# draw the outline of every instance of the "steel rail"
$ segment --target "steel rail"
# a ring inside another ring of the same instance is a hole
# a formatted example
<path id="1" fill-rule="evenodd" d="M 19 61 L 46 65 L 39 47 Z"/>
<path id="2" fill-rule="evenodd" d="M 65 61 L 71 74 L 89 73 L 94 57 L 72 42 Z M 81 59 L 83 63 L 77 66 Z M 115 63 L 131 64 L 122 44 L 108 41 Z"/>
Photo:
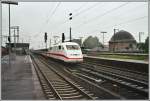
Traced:
<path id="1" fill-rule="evenodd" d="M 148 97 L 148 90 L 141 89 L 132 85 L 128 85 L 130 84 L 128 83 L 123 82 L 120 78 L 119 80 L 118 77 L 113 78 L 112 76 L 107 76 L 103 74 L 101 74 L 98 72 L 91 71 L 88 69 L 86 70 L 85 68 L 84 70 L 82 69 L 79 70 L 82 71 L 85 73 L 85 72 L 91 75 L 92 75 L 103 78 L 104 79 L 111 81 L 111 82 L 118 83 L 118 84 L 123 86 L 127 88 L 131 88 L 133 91 L 138 92 L 138 93 L 143 95 L 147 97 Z M 133 84 L 136 85 L 138 84 Z"/>
<path id="2" fill-rule="evenodd" d="M 88 59 L 87 58 L 85 62 L 87 65 L 87 63 L 99 66 L 101 66 L 114 69 L 122 71 L 124 71 L 136 74 L 140 75 L 144 75 L 142 76 L 147 75 L 149 74 L 145 73 L 144 73 L 137 71 L 130 70 L 122 68 L 117 68 L 113 66 L 108 65 L 100 64 L 95 61 L 90 62 L 92 61 Z"/>
<path id="3" fill-rule="evenodd" d="M 85 96 L 89 99 L 93 99 L 93 97 L 92 97 L 85 92 L 81 89 L 79 88 L 72 82 L 67 78 L 61 74 L 56 70 L 54 68 L 50 67 L 51 66 L 44 61 L 42 60 L 41 59 L 42 63 L 43 63 L 53 71 L 63 79 L 71 85 Z"/>
<path id="4" fill-rule="evenodd" d="M 128 74 L 124 73 L 122 72 L 124 71 L 115 71 L 114 69 L 110 69 L 103 67 L 99 67 L 99 68 L 90 64 L 82 64 L 86 66 L 86 68 L 90 69 L 91 70 L 103 73 L 105 73 L 115 76 L 122 78 L 126 80 L 134 82 L 145 86 L 148 88 L 148 83 L 146 82 L 140 81 L 142 80 L 137 80 L 132 78 L 133 76 L 137 76 L 133 74 L 132 76 L 130 75 L 129 77 Z M 88 68 L 91 67 L 93 68 Z"/>
<path id="5" fill-rule="evenodd" d="M 55 70 L 47 64 L 46 63 L 46 62 L 40 59 L 39 58 L 38 56 L 39 61 L 44 65 L 47 67 L 49 67 L 47 68 L 53 72 L 62 79 L 68 84 L 71 86 L 69 87 L 73 87 L 73 89 L 77 90 L 77 92 L 81 95 L 75 96 L 73 96 L 73 97 L 68 94 L 68 97 L 65 98 L 65 96 L 64 98 L 62 93 L 61 95 L 59 90 L 58 92 L 57 90 L 58 90 L 59 87 L 55 87 L 57 86 L 55 84 L 53 87 L 57 93 L 60 97 L 62 99 L 72 99 L 74 97 L 78 97 L 82 95 L 82 98 L 89 99 L 94 99 L 97 97 L 91 97 L 90 94 L 85 93 L 87 92 L 82 91 L 82 89 L 81 89 L 75 85 L 75 84 L 70 81 L 67 80 L 70 80 L 65 77 L 61 75 L 63 74 L 61 74 L 57 71 Z M 47 76 L 46 75 L 46 74 L 43 73 L 43 75 Z M 47 79 L 49 80 L 48 77 Z M 76 93 L 71 93 L 74 94 Z"/>
<path id="6" fill-rule="evenodd" d="M 54 89 L 53 85 L 51 83 L 47 77 L 46 76 L 42 71 L 36 62 L 36 63 L 35 58 L 32 54 L 31 56 L 33 61 L 36 72 L 38 74 L 38 76 L 40 78 L 40 74 L 39 73 L 40 72 L 46 81 L 49 86 L 50 87 L 54 94 L 57 100 L 59 99 L 59 100 L 62 100 L 62 98 L 59 95 L 58 92 Z M 41 79 L 39 79 L 41 84 L 42 84 Z M 43 88 L 43 85 L 42 88 Z M 38 72 L 38 71 L 40 71 Z M 46 93 L 45 93 L 46 94 Z M 46 95 L 47 96 L 47 95 Z M 48 97 L 47 98 L 48 98 Z"/>
<path id="7" fill-rule="evenodd" d="M 113 96 L 118 99 L 118 98 L 122 99 L 126 99 L 125 98 L 113 92 L 106 89 L 102 87 L 98 87 L 98 86 L 92 84 L 92 85 L 97 87 L 97 88 L 102 90 L 102 91 L 106 93 L 106 92 L 110 94 L 112 96 Z M 58 68 L 60 65 L 62 68 L 62 63 L 61 66 L 58 62 L 57 64 Z M 84 80 L 83 81 L 90 83 L 88 81 Z M 49 60 L 50 64 L 53 64 L 51 63 L 52 61 L 50 62 Z M 80 79 L 82 79 L 81 77 Z M 44 58 L 45 58 L 45 57 L 44 56 Z M 54 62 L 55 61 L 53 61 L 53 62 Z M 106 99 L 107 99 L 107 98 L 106 97 Z"/>

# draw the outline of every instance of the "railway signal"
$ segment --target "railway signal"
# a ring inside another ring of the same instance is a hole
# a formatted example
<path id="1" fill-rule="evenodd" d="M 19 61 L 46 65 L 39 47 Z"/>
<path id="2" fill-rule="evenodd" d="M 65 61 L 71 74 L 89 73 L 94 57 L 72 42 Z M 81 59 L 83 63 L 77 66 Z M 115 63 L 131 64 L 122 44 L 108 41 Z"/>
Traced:
<path id="1" fill-rule="evenodd" d="M 63 32 L 62 34 L 62 44 L 64 42 L 65 38 L 65 36 Z"/>
<path id="2" fill-rule="evenodd" d="M 45 31 L 45 35 L 44 38 L 46 44 L 47 41 L 47 33 Z"/>
<path id="3" fill-rule="evenodd" d="M 46 51 L 47 49 L 47 32 L 45 32 L 44 38 L 46 45 Z"/>
<path id="4" fill-rule="evenodd" d="M 69 19 L 71 23 L 72 18 L 72 13 L 69 13 Z M 70 25 L 70 43 L 71 41 L 71 24 Z"/>

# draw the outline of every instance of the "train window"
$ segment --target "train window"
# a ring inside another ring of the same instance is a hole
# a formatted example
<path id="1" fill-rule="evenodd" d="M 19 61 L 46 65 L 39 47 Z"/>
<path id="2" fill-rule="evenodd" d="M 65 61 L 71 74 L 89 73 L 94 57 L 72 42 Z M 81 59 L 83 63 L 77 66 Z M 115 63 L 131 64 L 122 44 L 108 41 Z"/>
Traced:
<path id="1" fill-rule="evenodd" d="M 54 51 L 58 50 L 57 49 L 57 46 L 54 46 Z"/>
<path id="2" fill-rule="evenodd" d="M 79 46 L 77 45 L 66 45 L 67 50 L 79 50 Z"/>
<path id="3" fill-rule="evenodd" d="M 61 50 L 61 46 L 58 46 L 59 50 Z"/>
<path id="4" fill-rule="evenodd" d="M 64 48 L 65 47 L 61 46 L 62 50 L 64 50 Z"/>

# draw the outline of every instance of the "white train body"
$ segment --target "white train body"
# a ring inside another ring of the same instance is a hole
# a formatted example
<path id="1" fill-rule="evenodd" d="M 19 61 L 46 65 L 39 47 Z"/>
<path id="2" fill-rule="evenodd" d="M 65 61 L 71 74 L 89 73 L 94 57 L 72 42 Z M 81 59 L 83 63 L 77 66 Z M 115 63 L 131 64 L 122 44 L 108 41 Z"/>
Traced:
<path id="1" fill-rule="evenodd" d="M 61 60 L 65 62 L 72 63 L 78 63 L 83 62 L 83 57 L 82 52 L 79 45 L 77 43 L 71 42 L 66 42 L 59 44 L 52 47 L 46 54 L 47 56 L 57 59 Z"/>

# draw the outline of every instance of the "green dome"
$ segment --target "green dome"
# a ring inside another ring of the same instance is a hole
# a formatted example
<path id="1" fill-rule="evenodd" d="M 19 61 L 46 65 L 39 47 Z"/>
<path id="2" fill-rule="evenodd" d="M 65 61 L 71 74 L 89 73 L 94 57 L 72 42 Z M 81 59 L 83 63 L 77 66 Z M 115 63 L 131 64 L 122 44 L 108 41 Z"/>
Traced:
<path id="1" fill-rule="evenodd" d="M 115 35 L 113 35 L 110 41 L 110 42 L 114 42 L 115 40 L 115 42 L 122 41 L 135 41 L 134 37 L 131 35 L 132 34 L 128 32 L 123 30 L 121 30 L 117 32 L 116 31 Z"/>

